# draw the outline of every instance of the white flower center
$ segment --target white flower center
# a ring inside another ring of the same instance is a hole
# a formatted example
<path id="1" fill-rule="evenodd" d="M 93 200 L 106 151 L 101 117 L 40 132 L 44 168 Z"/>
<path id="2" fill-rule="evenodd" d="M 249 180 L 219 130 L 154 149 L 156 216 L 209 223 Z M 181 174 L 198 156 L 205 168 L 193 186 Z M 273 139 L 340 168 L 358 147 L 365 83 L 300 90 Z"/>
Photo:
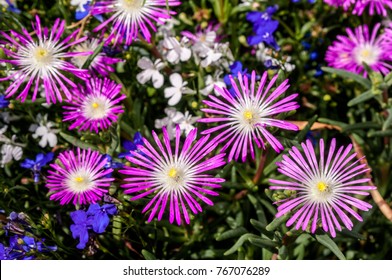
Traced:
<path id="1" fill-rule="evenodd" d="M 94 187 L 95 186 L 94 182 L 91 177 L 91 173 L 83 168 L 79 168 L 81 169 L 75 170 L 70 172 L 67 179 L 66 178 L 65 184 L 69 189 L 75 193 L 81 193 L 86 191 Z"/>
<path id="2" fill-rule="evenodd" d="M 190 178 L 189 169 L 186 164 L 181 160 L 174 158 L 171 162 L 164 165 L 155 175 L 156 180 L 160 183 L 163 192 L 168 193 L 175 191 L 180 191 L 186 188 L 188 182 Z"/>
<path id="3" fill-rule="evenodd" d="M 247 107 L 242 108 L 235 113 L 234 116 L 237 119 L 239 130 L 248 133 L 254 130 L 255 129 L 255 125 L 261 121 L 261 119 L 259 111 L 257 107 L 250 104 L 251 105 L 245 106 Z"/>
<path id="4" fill-rule="evenodd" d="M 83 112 L 85 117 L 91 120 L 96 120 L 106 118 L 110 109 L 110 104 L 108 99 L 104 96 L 95 96 L 93 97 L 87 97 L 85 100 L 83 108 Z"/>
<path id="5" fill-rule="evenodd" d="M 370 66 L 378 62 L 380 53 L 381 52 L 379 48 L 375 46 L 368 44 L 363 44 L 365 45 L 360 45 L 355 48 L 354 51 L 354 57 L 356 62 L 361 65 L 365 63 Z"/>
<path id="6" fill-rule="evenodd" d="M 46 48 L 39 46 L 32 50 L 33 52 L 33 58 L 36 64 L 39 65 L 44 66 L 49 65 L 52 63 L 53 59 L 53 55 L 52 55 L 50 50 Z"/>
<path id="7" fill-rule="evenodd" d="M 118 0 L 118 3 L 119 11 L 124 11 L 130 14 L 137 12 L 142 8 L 144 0 Z"/>
<path id="8" fill-rule="evenodd" d="M 318 178 L 313 178 L 315 179 L 310 182 L 306 183 L 310 191 L 309 195 L 311 200 L 312 201 L 322 203 L 326 203 L 332 200 L 334 196 L 335 191 L 334 191 L 336 183 L 332 182 L 334 181 L 328 180 L 326 178 L 322 179 Z"/>

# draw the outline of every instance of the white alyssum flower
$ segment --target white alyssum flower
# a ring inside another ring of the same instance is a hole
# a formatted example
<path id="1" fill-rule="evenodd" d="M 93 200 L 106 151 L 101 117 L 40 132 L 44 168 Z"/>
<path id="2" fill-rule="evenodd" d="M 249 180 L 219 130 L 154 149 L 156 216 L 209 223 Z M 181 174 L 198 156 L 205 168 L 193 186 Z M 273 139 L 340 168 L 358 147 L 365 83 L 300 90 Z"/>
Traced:
<path id="1" fill-rule="evenodd" d="M 217 91 L 215 89 L 216 86 L 220 88 L 226 88 L 226 84 L 224 83 L 223 79 L 220 78 L 220 75 L 224 72 L 220 71 L 216 71 L 216 72 L 213 77 L 212 75 L 207 75 L 205 78 L 205 87 L 202 89 L 200 91 L 201 94 L 206 96 L 213 92 L 218 96 L 221 94 Z"/>
<path id="2" fill-rule="evenodd" d="M 29 129 L 31 131 L 35 133 L 31 136 L 35 139 L 40 138 L 39 145 L 43 148 L 45 148 L 48 144 L 51 148 L 57 145 L 57 138 L 56 134 L 61 130 L 54 128 L 57 126 L 54 122 L 46 120 L 48 115 L 46 113 L 43 117 L 40 113 L 39 115 L 38 113 L 37 118 L 38 125 L 36 124 L 32 124 Z"/>
<path id="3" fill-rule="evenodd" d="M 166 60 L 173 64 L 177 64 L 181 61 L 182 62 L 188 61 L 190 59 L 191 55 L 191 51 L 189 47 L 187 47 L 187 43 L 189 42 L 188 38 L 184 37 L 182 38 L 180 42 L 174 37 L 165 37 L 161 42 L 161 46 L 163 49 L 163 54 Z"/>
<path id="4" fill-rule="evenodd" d="M 175 124 L 178 124 L 182 132 L 185 132 L 186 137 L 190 132 L 191 130 L 195 128 L 193 125 L 200 117 L 199 116 L 193 117 L 192 116 L 187 110 L 184 114 L 180 112 L 177 112 L 173 118 L 174 119 L 172 119 Z"/>
<path id="5" fill-rule="evenodd" d="M 24 144 L 20 144 L 16 143 L 16 135 L 12 135 L 12 139 L 10 139 L 2 134 L 7 130 L 7 126 L 4 126 L 0 131 L 0 142 L 1 142 L 5 143 L 1 146 L 0 151 L 1 158 L 0 162 L 0 166 L 3 167 L 7 164 L 11 162 L 13 159 L 18 161 L 22 158 L 23 154 L 23 150 L 21 146 Z"/>
<path id="6" fill-rule="evenodd" d="M 214 48 L 210 48 L 204 52 L 199 54 L 202 59 L 200 65 L 205 68 L 209 66 L 213 63 L 217 62 L 222 57 L 222 53 L 215 47 Z M 217 43 L 216 45 L 218 45 Z"/>
<path id="7" fill-rule="evenodd" d="M 169 78 L 172 85 L 172 87 L 169 87 L 164 90 L 165 98 L 169 98 L 168 103 L 171 107 L 177 104 L 181 99 L 183 94 L 191 94 L 195 93 L 194 91 L 187 87 L 186 88 L 187 82 L 182 79 L 181 75 L 177 73 L 173 73 Z"/>
<path id="8" fill-rule="evenodd" d="M 166 115 L 164 118 L 155 120 L 155 128 L 160 129 L 165 126 L 168 132 L 169 136 L 171 140 L 174 138 L 175 134 L 175 124 L 174 119 L 178 119 L 182 116 L 180 116 L 181 112 L 177 112 L 176 108 L 172 107 L 167 107 L 164 111 Z"/>
<path id="9" fill-rule="evenodd" d="M 149 58 L 145 57 L 142 57 L 142 58 L 138 60 L 137 64 L 139 68 L 143 69 L 143 71 L 136 76 L 137 81 L 142 84 L 145 84 L 147 81 L 152 80 L 152 81 L 154 88 L 159 89 L 157 88 L 163 87 L 162 86 L 164 82 L 164 77 L 159 71 L 164 68 L 164 63 L 160 60 L 162 59 L 158 59 L 153 63 Z"/>

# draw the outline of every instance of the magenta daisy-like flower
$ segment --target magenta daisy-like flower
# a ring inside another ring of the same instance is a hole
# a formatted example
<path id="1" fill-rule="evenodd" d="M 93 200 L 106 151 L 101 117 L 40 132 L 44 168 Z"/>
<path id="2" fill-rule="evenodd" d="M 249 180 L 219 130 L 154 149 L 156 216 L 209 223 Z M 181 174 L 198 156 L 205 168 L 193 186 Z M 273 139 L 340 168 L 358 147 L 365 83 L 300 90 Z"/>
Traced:
<path id="1" fill-rule="evenodd" d="M 103 76 L 107 76 L 111 73 L 115 71 L 112 65 L 122 61 L 121 59 L 117 58 L 108 57 L 104 52 L 100 52 L 92 61 L 89 67 L 90 71 L 97 73 Z M 75 46 L 74 49 L 77 52 L 94 52 L 98 48 L 100 43 L 98 39 L 91 39 Z M 73 57 L 72 60 L 73 63 L 81 69 L 89 57 L 87 54 L 86 56 L 81 56 Z"/>
<path id="2" fill-rule="evenodd" d="M 226 88 L 215 87 L 216 91 L 219 92 L 222 98 L 219 98 L 213 95 L 209 95 L 210 100 L 202 100 L 209 108 L 200 109 L 204 112 L 214 116 L 201 119 L 197 122 L 210 123 L 222 123 L 214 127 L 203 131 L 202 134 L 208 134 L 219 131 L 215 139 L 226 144 L 221 148 L 224 151 L 231 146 L 228 161 L 233 159 L 237 160 L 241 153 L 242 161 L 245 161 L 249 150 L 253 159 L 255 155 L 254 150 L 254 142 L 258 148 L 265 147 L 264 141 L 267 141 L 276 152 L 281 152 L 284 148 L 277 138 L 268 131 L 268 127 L 275 127 L 290 130 L 298 130 L 298 127 L 286 121 L 272 118 L 278 114 L 295 110 L 300 107 L 297 102 L 292 100 L 297 97 L 297 94 L 292 94 L 282 99 L 279 99 L 289 87 L 287 79 L 273 90 L 272 89 L 278 77 L 276 74 L 266 86 L 268 73 L 265 71 L 259 82 L 256 79 L 256 74 L 254 70 L 249 81 L 248 74 L 238 74 L 238 83 L 230 75 L 230 80 L 235 94 L 231 94 Z"/>
<path id="3" fill-rule="evenodd" d="M 354 32 L 349 28 L 346 29 L 348 36 L 344 36 L 340 35 L 327 50 L 325 59 L 330 67 L 341 69 L 367 76 L 367 72 L 363 66 L 364 62 L 374 71 L 383 73 L 384 75 L 389 73 L 392 68 L 391 64 L 392 58 L 391 54 L 392 50 L 392 45 L 385 40 L 385 36 L 377 36 L 377 33 L 380 27 L 380 24 L 376 24 L 371 34 L 367 25 L 357 27 Z"/>
<path id="4" fill-rule="evenodd" d="M 64 59 L 66 58 L 91 54 L 91 52 L 66 52 L 70 47 L 85 40 L 86 37 L 76 40 L 74 40 L 80 30 L 76 30 L 63 40 L 61 40 L 65 27 L 65 21 L 59 19 L 55 20 L 54 25 L 50 28 L 42 27 L 38 16 L 36 16 L 36 23 L 33 27 L 34 35 L 30 35 L 25 28 L 22 35 L 14 31 L 10 31 L 10 35 L 2 31 L 0 33 L 5 39 L 0 42 L 0 47 L 11 60 L 0 59 L 0 62 L 5 62 L 15 65 L 12 74 L 4 78 L 0 78 L 0 81 L 9 80 L 13 80 L 11 84 L 6 91 L 7 98 L 18 92 L 18 97 L 23 103 L 28 95 L 31 88 L 34 89 L 32 97 L 33 102 L 36 98 L 41 84 L 44 86 L 47 103 L 56 103 L 56 100 L 62 101 L 64 94 L 69 101 L 73 98 L 69 88 L 76 88 L 76 84 L 72 81 L 64 74 L 69 74 L 83 79 L 88 77 L 88 70 L 78 68 Z M 22 91 L 21 85 L 27 82 Z M 13 46 L 8 50 L 7 45 Z"/>
<path id="5" fill-rule="evenodd" d="M 353 10 L 353 14 L 358 15 L 362 15 L 362 14 L 367 7 L 369 8 L 369 14 L 372 15 L 376 12 L 378 15 L 387 16 L 387 9 L 392 9 L 392 1 L 390 0 L 357 0 L 355 4 L 355 6 Z"/>
<path id="6" fill-rule="evenodd" d="M 324 155 L 325 150 L 323 138 L 319 141 L 320 152 L 320 156 L 318 160 L 310 139 L 303 143 L 302 142 L 303 154 L 294 146 L 289 152 L 289 156 L 284 154 L 282 162 L 278 163 L 278 171 L 291 179 L 290 181 L 270 179 L 270 183 L 274 185 L 269 188 L 276 190 L 288 190 L 296 193 L 289 198 L 279 202 L 278 212 L 276 216 L 279 217 L 290 212 L 294 212 L 293 216 L 287 221 L 287 226 L 291 226 L 296 222 L 295 228 L 305 230 L 310 226 L 311 233 L 314 233 L 320 223 L 325 231 L 330 233 L 334 238 L 336 235 L 336 230 L 341 231 L 342 229 L 341 222 L 347 229 L 352 230 L 353 224 L 348 215 L 354 216 L 357 220 L 362 221 L 361 217 L 352 207 L 364 211 L 368 211 L 372 206 L 368 203 L 361 200 L 356 197 L 358 195 L 369 195 L 368 191 L 376 188 L 365 184 L 371 180 L 368 178 L 357 178 L 357 176 L 362 175 L 369 170 L 365 164 L 360 164 L 360 159 L 353 161 L 357 153 L 350 154 L 352 148 L 351 144 L 346 147 L 342 146 L 336 151 L 336 140 L 333 138 L 329 148 L 328 154 Z"/>
<path id="7" fill-rule="evenodd" d="M 77 204 L 85 204 L 94 203 L 100 199 L 104 193 L 107 193 L 110 185 L 114 178 L 109 177 L 113 169 L 110 168 L 106 169 L 102 168 L 107 164 L 107 158 L 102 155 L 97 151 L 87 150 L 82 150 L 78 147 L 76 154 L 71 150 L 60 153 L 57 159 L 58 163 L 50 164 L 50 165 L 53 170 L 48 170 L 49 174 L 47 178 L 46 187 L 50 189 L 51 194 L 50 199 L 58 201 L 59 199 L 61 205 L 70 203 Z"/>
<path id="8" fill-rule="evenodd" d="M 112 14 L 109 18 L 98 26 L 94 31 L 99 31 L 112 22 L 110 34 L 106 40 L 108 45 L 113 39 L 114 44 L 124 42 L 128 45 L 132 43 L 133 40 L 137 38 L 139 33 L 150 43 L 151 37 L 150 28 L 155 32 L 156 30 L 154 23 L 163 24 L 163 19 L 169 19 L 175 12 L 167 10 L 167 7 L 180 5 L 182 3 L 177 0 L 110 0 L 106 1 L 96 1 L 96 2 L 92 10 L 92 15 L 105 14 Z"/>
<path id="9" fill-rule="evenodd" d="M 122 185 L 122 187 L 128 189 L 124 192 L 128 194 L 140 193 L 130 200 L 136 200 L 150 195 L 154 196 L 142 211 L 143 213 L 151 209 L 148 220 L 149 223 L 157 214 L 158 220 L 161 220 L 167 206 L 169 207 L 169 219 L 170 223 L 176 221 L 179 226 L 184 218 L 188 225 L 190 221 L 189 209 L 194 214 L 203 211 L 198 199 L 209 205 L 213 205 L 213 203 L 206 195 L 216 196 L 219 194 L 211 189 L 219 188 L 221 183 L 225 181 L 223 178 L 217 178 L 206 172 L 225 165 L 224 154 L 220 153 L 207 159 L 207 155 L 213 152 L 217 144 L 216 141 L 208 141 L 210 136 L 204 136 L 193 144 L 196 138 L 197 129 L 193 129 L 186 138 L 184 144 L 180 147 L 181 130 L 177 125 L 176 129 L 175 144 L 174 150 L 172 149 L 169 136 L 166 127 L 162 127 L 163 133 L 163 144 L 154 131 L 152 133 L 158 149 L 154 148 L 146 139 L 143 139 L 144 146 L 138 145 L 139 153 L 131 151 L 132 157 L 126 157 L 129 161 L 138 167 L 132 167 L 124 166 L 125 169 L 118 171 L 121 173 L 129 176 L 124 179 L 127 183 Z"/>
<path id="10" fill-rule="evenodd" d="M 85 86 L 74 90 L 74 98 L 67 106 L 63 106 L 64 112 L 64 117 L 63 121 L 71 121 L 73 122 L 69 129 L 73 129 L 79 126 L 79 130 L 87 130 L 89 129 L 98 133 L 99 130 L 107 129 L 110 125 L 118 119 L 118 115 L 124 112 L 122 105 L 118 103 L 127 97 L 123 94 L 120 94 L 121 86 L 113 81 L 106 78 L 102 79 L 98 78 L 94 78 L 87 81 Z"/>

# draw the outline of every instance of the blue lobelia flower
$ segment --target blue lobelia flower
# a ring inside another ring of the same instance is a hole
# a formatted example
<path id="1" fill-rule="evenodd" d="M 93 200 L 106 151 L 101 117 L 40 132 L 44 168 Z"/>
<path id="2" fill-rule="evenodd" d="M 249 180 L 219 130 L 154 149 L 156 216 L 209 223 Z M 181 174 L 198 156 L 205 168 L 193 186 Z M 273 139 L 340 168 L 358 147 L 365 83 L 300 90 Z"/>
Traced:
<path id="1" fill-rule="evenodd" d="M 102 167 L 105 169 L 110 169 L 108 168 L 117 169 L 123 167 L 123 164 L 119 162 L 113 161 L 112 157 L 110 155 L 106 154 L 105 154 L 103 158 L 104 159 L 106 159 L 106 164 Z M 107 174 L 110 175 L 112 174 Z"/>
<path id="2" fill-rule="evenodd" d="M 79 238 L 79 243 L 76 247 L 79 249 L 84 249 L 89 239 L 89 236 L 88 229 L 91 228 L 92 221 L 92 217 L 88 217 L 88 216 L 86 212 L 82 210 L 78 210 L 70 213 L 71 218 L 75 224 L 71 225 L 70 229 L 72 233 L 73 238 L 75 239 Z"/>
<path id="3" fill-rule="evenodd" d="M 6 99 L 4 95 L 0 95 L 0 109 L 7 108 L 9 106 L 10 102 Z"/>
<path id="4" fill-rule="evenodd" d="M 113 215 L 117 214 L 117 209 L 115 205 L 113 204 L 105 204 L 101 206 L 98 204 L 91 204 L 87 212 L 87 215 L 93 217 L 92 222 L 92 226 L 93 230 L 97 233 L 103 233 L 108 225 L 109 225 L 110 220 L 109 215 Z"/>
<path id="5" fill-rule="evenodd" d="M 8 6 L 7 10 L 14 13 L 20 14 L 21 12 L 22 11 L 18 9 L 10 0 L 6 0 L 6 2 L 8 5 Z"/>
<path id="6" fill-rule="evenodd" d="M 123 141 L 123 145 L 124 149 L 128 152 L 123 153 L 119 153 L 118 157 L 120 158 L 124 158 L 127 156 L 132 157 L 132 155 L 129 151 L 138 152 L 143 155 L 145 155 L 139 151 L 137 146 L 140 145 L 144 145 L 143 140 L 143 138 L 140 132 L 136 132 L 134 136 L 133 141 L 125 140 Z"/>
<path id="7" fill-rule="evenodd" d="M 85 0 L 84 3 L 78 3 L 79 5 L 75 13 L 75 19 L 77 20 L 81 20 L 87 16 L 92 8 L 92 1 L 90 0 Z M 101 15 L 95 15 L 94 17 L 100 21 L 101 23 L 103 20 L 103 16 Z"/>
<path id="8" fill-rule="evenodd" d="M 275 32 L 279 25 L 278 21 L 272 19 L 272 15 L 277 11 L 278 7 L 276 6 L 270 6 L 263 12 L 257 12 L 253 11 L 247 13 L 246 18 L 249 22 L 253 23 L 253 30 L 255 35 L 247 37 L 248 45 L 255 45 L 264 42 L 278 50 L 280 49 L 276 42 L 273 36 L 274 31 Z"/>
<path id="9" fill-rule="evenodd" d="M 39 182 L 41 168 L 48 164 L 49 162 L 53 160 L 54 154 L 50 152 L 51 153 L 46 154 L 40 153 L 36 155 L 36 160 L 26 159 L 19 165 L 24 168 L 32 170 L 34 178 L 34 182 L 37 183 Z"/>

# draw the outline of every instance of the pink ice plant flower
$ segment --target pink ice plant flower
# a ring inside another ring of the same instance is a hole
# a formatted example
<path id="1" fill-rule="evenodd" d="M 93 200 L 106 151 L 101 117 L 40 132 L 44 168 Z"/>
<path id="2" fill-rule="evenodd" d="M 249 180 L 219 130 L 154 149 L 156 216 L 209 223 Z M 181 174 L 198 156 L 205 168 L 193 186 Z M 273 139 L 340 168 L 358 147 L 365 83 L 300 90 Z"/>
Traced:
<path id="1" fill-rule="evenodd" d="M 385 17 L 387 16 L 387 10 L 391 10 L 392 8 L 392 1 L 390 0 L 357 0 L 354 7 L 353 12 L 354 15 L 362 15 L 364 11 L 368 6 L 369 10 L 369 15 L 374 15 L 376 11 L 376 14 L 381 15 Z"/>
<path id="2" fill-rule="evenodd" d="M 87 130 L 94 131 L 97 133 L 101 130 L 109 128 L 113 122 L 117 122 L 118 115 L 124 112 L 123 108 L 120 102 L 127 97 L 123 94 L 119 94 L 122 86 L 111 80 L 106 78 L 93 78 L 85 82 L 87 83 L 85 87 L 81 86 L 77 89 L 74 90 L 74 96 L 73 100 L 69 102 L 69 105 L 63 106 L 64 112 L 64 116 L 63 121 L 73 121 L 69 128 L 71 130 L 79 126 L 79 131 Z"/>
<path id="3" fill-rule="evenodd" d="M 355 28 L 354 33 L 349 27 L 346 30 L 348 36 L 339 35 L 332 45 L 328 47 L 325 59 L 329 66 L 334 68 L 346 70 L 357 74 L 361 74 L 366 77 L 367 73 L 362 63 L 366 63 L 373 71 L 380 72 L 385 75 L 389 73 L 392 68 L 391 64 L 392 58 L 391 54 L 392 50 L 392 45 L 387 41 L 385 36 L 376 36 L 381 25 L 377 23 L 370 34 L 367 24 Z"/>
<path id="4" fill-rule="evenodd" d="M 336 151 L 336 139 L 331 140 L 328 154 L 324 155 L 326 149 L 322 138 L 319 143 L 320 155 L 318 160 L 310 139 L 301 144 L 303 152 L 294 147 L 289 151 L 289 155 L 284 155 L 282 161 L 277 163 L 279 172 L 289 177 L 290 181 L 270 179 L 271 190 L 288 190 L 296 193 L 290 197 L 278 202 L 278 212 L 275 217 L 280 217 L 290 212 L 294 213 L 291 218 L 287 221 L 286 225 L 291 227 L 296 221 L 295 230 L 306 230 L 310 225 L 310 231 L 314 234 L 321 221 L 321 227 L 333 237 L 336 237 L 336 230 L 341 231 L 342 227 L 341 223 L 350 231 L 353 227 L 353 222 L 349 219 L 350 215 L 362 222 L 361 216 L 352 207 L 366 212 L 373 207 L 370 204 L 359 199 L 358 195 L 367 196 L 370 190 L 376 189 L 373 185 L 367 185 L 371 178 L 356 178 L 370 170 L 365 163 L 361 163 L 362 158 L 353 161 L 357 154 L 355 153 L 350 154 L 352 148 L 351 144 L 346 147 L 342 146 Z"/>
<path id="5" fill-rule="evenodd" d="M 82 79 L 88 78 L 88 70 L 78 68 L 64 59 L 84 55 L 89 55 L 93 52 L 68 52 L 69 48 L 84 41 L 87 37 L 76 39 L 79 30 L 76 30 L 62 41 L 61 38 L 65 29 L 65 20 L 56 19 L 52 28 L 41 27 L 40 17 L 36 16 L 36 22 L 33 26 L 34 35 L 32 35 L 25 29 L 22 30 L 22 34 L 11 30 L 9 36 L 6 32 L 0 31 L 0 33 L 5 40 L 0 41 L 0 47 L 10 59 L 0 59 L 0 62 L 5 62 L 14 65 L 10 75 L 4 78 L 0 78 L 0 81 L 12 80 L 11 84 L 7 89 L 5 93 L 7 98 L 12 96 L 18 92 L 18 98 L 24 103 L 32 87 L 34 89 L 32 97 L 33 102 L 40 90 L 40 85 L 43 85 L 46 97 L 46 101 L 48 104 L 63 100 L 63 93 L 68 100 L 72 100 L 72 94 L 70 89 L 76 88 L 76 84 L 64 74 L 69 74 Z M 5 46 L 10 45 L 10 49 Z M 22 85 L 28 82 L 24 87 Z M 19 90 L 22 86 L 23 90 Z"/>
<path id="6" fill-rule="evenodd" d="M 151 29 L 156 32 L 155 22 L 162 25 L 164 24 L 164 20 L 169 19 L 176 13 L 172 11 L 168 11 L 167 7 L 177 6 L 181 4 L 181 2 L 177 0 L 109 0 L 107 1 L 96 1 L 92 9 L 92 15 L 107 14 L 111 14 L 109 18 L 100 24 L 94 31 L 98 31 L 107 26 L 111 27 L 110 33 L 106 40 L 106 44 L 108 44 L 113 40 L 114 44 L 125 42 L 125 44 L 129 45 L 137 38 L 140 32 L 147 42 L 150 42 L 152 36 L 150 30 Z"/>
<path id="7" fill-rule="evenodd" d="M 214 196 L 219 194 L 212 189 L 221 188 L 220 184 L 226 180 L 216 177 L 206 172 L 219 168 L 225 164 L 224 158 L 225 154 L 219 153 L 208 158 L 207 156 L 215 150 L 217 141 L 209 141 L 209 136 L 204 136 L 194 143 L 196 139 L 197 129 L 194 129 L 189 133 L 181 147 L 180 141 L 181 135 L 181 129 L 177 125 L 174 139 L 175 145 L 174 150 L 172 149 L 168 133 L 165 126 L 162 128 L 163 134 L 163 144 L 154 131 L 152 133 L 153 137 L 158 148 L 153 147 L 147 139 L 143 139 L 144 146 L 138 145 L 139 153 L 131 151 L 132 157 L 125 158 L 137 167 L 124 166 L 119 172 L 127 176 L 122 187 L 126 189 L 123 193 L 130 194 L 141 193 L 134 196 L 131 200 L 137 200 L 152 194 L 153 197 L 147 204 L 142 211 L 144 213 L 151 209 L 147 222 L 151 222 L 155 216 L 161 221 L 167 205 L 169 209 L 169 222 L 173 224 L 174 220 L 180 226 L 184 217 L 186 224 L 190 223 L 189 209 L 194 215 L 203 211 L 198 199 L 209 205 L 213 205 L 213 201 L 206 197 L 207 195 Z"/>
<path id="8" fill-rule="evenodd" d="M 107 193 L 111 183 L 115 179 L 110 177 L 113 170 L 112 168 L 104 169 L 108 159 L 102 155 L 98 151 L 86 150 L 82 150 L 78 147 L 76 152 L 69 150 L 60 153 L 55 163 L 49 165 L 53 170 L 48 170 L 49 174 L 47 178 L 46 186 L 51 191 L 50 200 L 60 201 L 61 205 L 72 203 L 76 205 L 89 204 L 94 203 L 101 199 L 103 194 Z"/>
<path id="9" fill-rule="evenodd" d="M 200 110 L 213 116 L 201 119 L 197 122 L 210 123 L 222 123 L 214 127 L 203 131 L 202 134 L 207 134 L 219 132 L 215 139 L 224 144 L 222 151 L 226 151 L 231 146 L 227 161 L 238 160 L 239 156 L 245 161 L 249 150 L 253 160 L 255 156 L 254 147 L 254 143 L 260 148 L 265 148 L 265 142 L 266 140 L 277 153 L 285 149 L 279 141 L 267 128 L 274 127 L 289 130 L 297 131 L 299 127 L 289 122 L 274 118 L 279 114 L 298 109 L 300 105 L 294 100 L 298 94 L 292 94 L 284 98 L 280 99 L 289 87 L 288 80 L 285 81 L 272 90 L 279 75 L 275 75 L 267 85 L 268 72 L 264 73 L 258 82 L 255 71 L 253 71 L 250 78 L 245 74 L 238 73 L 238 83 L 231 75 L 230 80 L 235 93 L 233 95 L 225 88 L 215 87 L 215 90 L 220 94 L 220 98 L 211 94 L 208 96 L 210 100 L 202 100 L 208 107 Z"/>

